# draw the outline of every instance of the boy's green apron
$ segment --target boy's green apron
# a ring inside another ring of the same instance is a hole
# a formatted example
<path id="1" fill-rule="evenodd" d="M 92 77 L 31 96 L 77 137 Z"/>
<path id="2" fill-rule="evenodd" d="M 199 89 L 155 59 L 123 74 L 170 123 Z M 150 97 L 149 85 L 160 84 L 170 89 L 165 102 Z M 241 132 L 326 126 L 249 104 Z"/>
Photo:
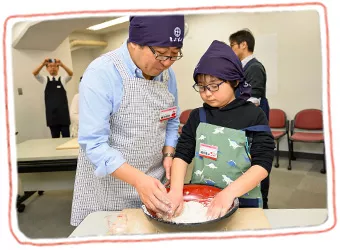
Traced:
<path id="1" fill-rule="evenodd" d="M 192 175 L 191 183 L 200 184 L 206 184 L 216 186 L 223 189 L 242 175 L 251 167 L 251 161 L 249 140 L 246 136 L 245 131 L 266 131 L 270 132 L 269 126 L 265 125 L 261 125 L 253 126 L 240 130 L 208 124 L 206 121 L 206 114 L 204 108 L 200 108 L 199 111 L 200 119 L 200 123 L 196 131 L 196 146 L 194 163 L 194 167 Z M 260 182 L 257 187 L 240 197 L 239 196 L 240 207 L 262 207 L 262 198 L 260 184 Z"/>

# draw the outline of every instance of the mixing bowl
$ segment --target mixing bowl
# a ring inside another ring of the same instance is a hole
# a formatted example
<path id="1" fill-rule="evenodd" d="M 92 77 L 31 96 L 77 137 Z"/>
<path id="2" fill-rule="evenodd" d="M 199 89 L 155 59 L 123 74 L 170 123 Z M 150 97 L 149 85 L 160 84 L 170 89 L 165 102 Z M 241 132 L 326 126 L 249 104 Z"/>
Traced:
<path id="1" fill-rule="evenodd" d="M 233 203 L 228 212 L 223 216 L 219 218 L 207 221 L 202 222 L 186 223 L 178 223 L 158 218 L 154 212 L 147 209 L 145 205 L 142 205 L 142 210 L 149 220 L 159 231 L 164 232 L 171 232 L 194 231 L 224 231 L 227 223 L 227 218 L 231 216 L 239 207 L 239 200 L 236 198 Z M 216 187 L 207 185 L 199 184 L 185 184 L 183 190 L 183 196 L 184 202 L 192 201 L 196 201 L 201 203 L 207 206 L 218 192 L 219 193 L 221 189 Z M 169 191 L 169 189 L 166 190 Z"/>

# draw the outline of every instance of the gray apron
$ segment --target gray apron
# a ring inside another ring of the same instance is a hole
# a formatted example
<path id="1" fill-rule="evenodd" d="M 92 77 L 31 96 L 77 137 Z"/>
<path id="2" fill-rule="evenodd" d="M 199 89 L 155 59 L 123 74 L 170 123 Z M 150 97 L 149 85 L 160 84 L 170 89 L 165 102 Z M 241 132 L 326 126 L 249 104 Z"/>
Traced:
<path id="1" fill-rule="evenodd" d="M 163 71 L 163 82 L 148 80 L 130 76 L 120 55 L 114 51 L 105 55 L 110 58 L 123 80 L 123 97 L 120 107 L 117 112 L 112 115 L 110 119 L 110 128 L 111 132 L 107 143 L 113 148 L 121 152 L 127 163 L 149 175 L 159 180 L 163 181 L 165 174 L 165 170 L 162 164 L 163 157 L 162 152 L 165 141 L 167 121 L 160 122 L 160 111 L 175 106 L 175 98 L 168 90 L 168 71 Z M 71 217 L 71 225 L 77 226 L 89 214 L 96 211 L 118 211 L 128 208 L 136 208 L 141 206 L 141 201 L 137 192 L 134 187 L 124 182 L 109 175 L 102 177 L 96 177 L 94 174 L 95 168 L 86 156 L 84 151 L 80 149 L 75 180 L 74 192 Z"/>

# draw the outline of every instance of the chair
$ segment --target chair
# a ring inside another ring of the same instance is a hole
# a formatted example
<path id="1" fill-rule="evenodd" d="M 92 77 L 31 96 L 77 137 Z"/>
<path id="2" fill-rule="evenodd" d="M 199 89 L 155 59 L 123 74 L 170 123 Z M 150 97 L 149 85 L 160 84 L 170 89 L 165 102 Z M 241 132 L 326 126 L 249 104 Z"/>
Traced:
<path id="1" fill-rule="evenodd" d="M 187 121 L 189 117 L 192 110 L 193 109 L 186 109 L 188 110 L 184 110 L 181 114 L 179 118 L 180 124 L 178 132 L 180 135 L 182 132 L 182 128 Z"/>
<path id="2" fill-rule="evenodd" d="M 317 143 L 324 143 L 323 126 L 322 111 L 318 109 L 305 109 L 298 112 L 295 116 L 294 120 L 291 121 L 290 130 L 290 136 L 288 137 L 289 141 L 289 163 L 288 170 L 291 170 L 291 160 L 296 160 L 296 157 L 294 155 L 293 142 Z M 324 174 L 326 173 L 325 162 L 325 147 L 324 145 L 324 150 L 323 168 L 319 171 Z M 296 129 L 300 129 L 297 132 Z"/>
<path id="3" fill-rule="evenodd" d="M 288 138 L 289 124 L 289 122 L 287 118 L 286 114 L 283 110 L 279 109 L 270 109 L 269 114 L 269 125 L 271 129 L 271 131 L 277 146 L 276 151 L 276 162 L 275 167 L 278 168 L 279 166 L 279 142 L 286 134 Z M 288 147 L 289 149 L 289 145 L 288 143 Z"/>

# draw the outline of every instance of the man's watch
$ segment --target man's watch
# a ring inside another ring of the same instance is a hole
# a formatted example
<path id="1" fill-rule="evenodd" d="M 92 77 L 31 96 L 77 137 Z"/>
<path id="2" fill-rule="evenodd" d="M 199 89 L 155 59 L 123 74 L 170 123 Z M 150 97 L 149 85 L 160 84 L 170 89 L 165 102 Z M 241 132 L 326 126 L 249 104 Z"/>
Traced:
<path id="1" fill-rule="evenodd" d="M 164 159 L 166 157 L 172 157 L 173 158 L 174 157 L 174 153 L 164 153 L 163 155 Z"/>

